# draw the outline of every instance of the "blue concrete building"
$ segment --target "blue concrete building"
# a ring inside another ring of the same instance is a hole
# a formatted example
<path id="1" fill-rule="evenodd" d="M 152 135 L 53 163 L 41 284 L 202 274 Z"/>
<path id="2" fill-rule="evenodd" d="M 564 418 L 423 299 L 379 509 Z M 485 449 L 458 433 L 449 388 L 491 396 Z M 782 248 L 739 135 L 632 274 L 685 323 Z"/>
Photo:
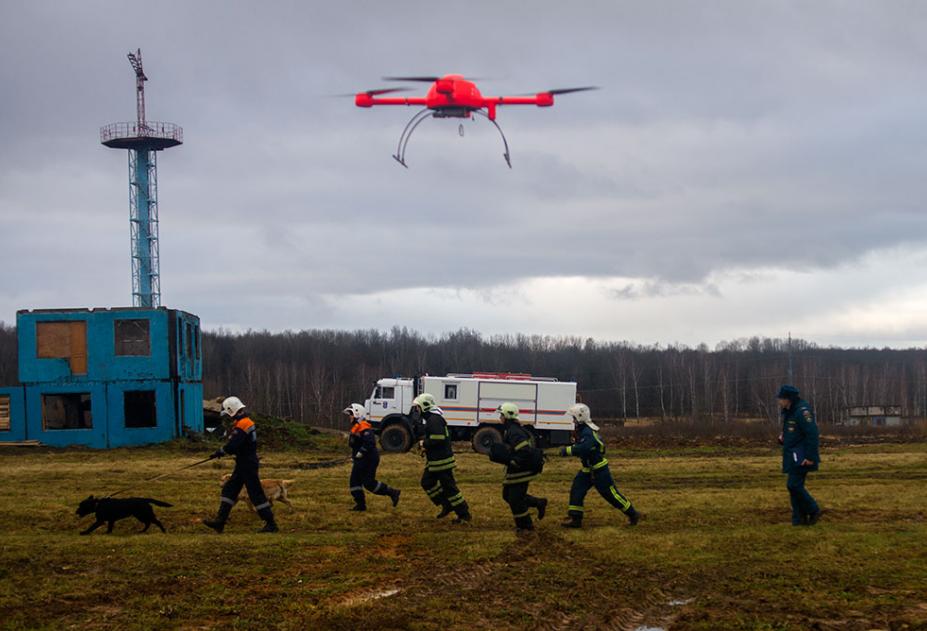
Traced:
<path id="1" fill-rule="evenodd" d="M 136 307 L 104 309 L 65 309 L 22 311 L 17 313 L 19 386 L 0 388 L 0 442 L 35 440 L 50 446 L 83 445 L 102 448 L 163 442 L 183 435 L 186 430 L 203 431 L 202 384 L 202 355 L 199 317 L 176 309 Z"/>

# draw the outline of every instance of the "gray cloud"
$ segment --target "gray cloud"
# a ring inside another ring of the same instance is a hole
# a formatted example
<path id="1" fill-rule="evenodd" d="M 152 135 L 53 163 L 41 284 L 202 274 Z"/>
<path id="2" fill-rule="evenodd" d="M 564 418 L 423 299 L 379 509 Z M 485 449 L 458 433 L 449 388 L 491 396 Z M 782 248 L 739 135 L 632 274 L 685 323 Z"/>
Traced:
<path id="1" fill-rule="evenodd" d="M 305 326 L 333 315 L 332 297 L 411 288 L 472 289 L 499 305 L 498 285 L 539 277 L 641 278 L 615 290 L 614 298 L 639 299 L 706 290 L 706 279 L 727 270 L 781 268 L 801 272 L 839 267 L 873 252 L 905 245 L 922 248 L 927 231 L 925 164 L 927 160 L 927 89 L 922 81 L 927 7 L 916 3 L 874 4 L 774 2 L 697 4 L 604 2 L 584 4 L 499 2 L 440 8 L 432 3 L 158 3 L 4 3 L 0 8 L 0 80 L 5 87 L 0 113 L 0 320 L 22 306 L 126 303 L 129 276 L 125 155 L 98 145 L 99 125 L 133 117 L 132 75 L 124 54 L 141 45 L 149 77 L 149 116 L 185 125 L 186 144 L 160 156 L 163 288 L 166 301 L 212 317 L 261 327 L 274 305 L 290 319 L 282 325 Z M 457 71 L 503 78 L 480 84 L 487 93 L 521 92 L 560 86 L 599 84 L 601 92 L 564 96 L 553 109 L 503 108 L 499 118 L 512 146 L 514 170 L 505 168 L 496 131 L 483 121 L 467 124 L 464 139 L 457 135 L 457 121 L 428 121 L 411 141 L 408 172 L 389 158 L 411 109 L 361 109 L 328 94 L 378 87 L 383 74 Z"/>

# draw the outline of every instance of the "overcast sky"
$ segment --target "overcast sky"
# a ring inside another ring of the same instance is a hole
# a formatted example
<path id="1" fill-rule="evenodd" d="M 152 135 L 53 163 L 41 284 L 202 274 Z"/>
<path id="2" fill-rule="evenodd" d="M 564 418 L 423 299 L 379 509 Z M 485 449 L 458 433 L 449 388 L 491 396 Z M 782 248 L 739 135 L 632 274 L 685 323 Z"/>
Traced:
<path id="1" fill-rule="evenodd" d="M 2 0 L 0 8 L 0 320 L 11 322 L 20 308 L 127 305 L 131 302 L 126 154 L 99 145 L 100 125 L 134 119 L 134 78 L 125 53 L 141 46 L 147 76 L 148 118 L 183 124 L 185 144 L 159 155 L 162 303 L 197 313 L 209 329 L 388 328 L 396 324 L 434 333 L 470 326 L 487 334 L 513 332 L 577 335 L 645 343 L 710 343 L 753 335 L 802 337 L 825 344 L 923 346 L 927 335 L 927 2 L 503 2 L 51 2 Z M 484 119 L 467 122 L 461 139 L 457 120 L 428 120 L 412 136 L 405 170 L 390 158 L 404 125 L 416 110 L 407 107 L 362 109 L 333 94 L 383 87 L 382 75 L 455 73 L 489 78 L 478 83 L 484 94 L 515 94 L 559 87 L 598 85 L 604 89 L 558 97 L 554 108 L 502 107 L 498 119 L 510 142 L 514 169 L 505 167 L 500 138 Z"/>

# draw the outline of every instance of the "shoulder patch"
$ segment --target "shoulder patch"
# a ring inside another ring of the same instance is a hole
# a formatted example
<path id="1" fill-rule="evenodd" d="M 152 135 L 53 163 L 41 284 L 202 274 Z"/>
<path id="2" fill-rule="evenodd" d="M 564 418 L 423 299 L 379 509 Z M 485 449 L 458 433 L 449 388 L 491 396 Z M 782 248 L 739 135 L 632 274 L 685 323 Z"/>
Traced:
<path id="1" fill-rule="evenodd" d="M 813 421 L 813 417 L 811 411 L 807 409 L 804 409 L 802 413 L 805 420 L 809 422 Z"/>

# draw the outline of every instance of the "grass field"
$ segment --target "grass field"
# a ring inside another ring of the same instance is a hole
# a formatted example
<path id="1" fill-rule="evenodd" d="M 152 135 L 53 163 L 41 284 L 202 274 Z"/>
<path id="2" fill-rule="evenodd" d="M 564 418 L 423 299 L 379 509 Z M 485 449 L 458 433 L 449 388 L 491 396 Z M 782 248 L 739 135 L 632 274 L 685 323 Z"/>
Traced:
<path id="1" fill-rule="evenodd" d="M 198 522 L 216 510 L 221 474 L 231 469 L 231 461 L 212 462 L 148 485 L 131 494 L 160 498 L 175 506 L 156 510 L 169 532 L 140 534 L 135 520 L 119 522 L 113 534 L 77 535 L 92 519 L 78 520 L 73 510 L 87 494 L 102 494 L 193 462 L 206 454 L 175 445 L 105 452 L 0 450 L 0 626 L 7 628 L 127 628 L 438 629 L 461 628 L 633 629 L 647 627 L 691 629 L 927 629 L 927 444 L 883 445 L 827 449 L 821 472 L 811 476 L 809 486 L 827 512 L 816 528 L 792 528 L 777 452 L 765 449 L 612 450 L 609 457 L 619 486 L 647 517 L 636 530 L 595 494 L 587 498 L 587 527 L 580 532 L 559 529 L 577 460 L 553 459 L 532 492 L 551 498 L 550 514 L 533 537 L 517 538 L 500 492 L 501 468 L 468 451 L 459 455 L 458 479 L 475 517 L 470 527 L 439 521 L 417 484 L 422 462 L 413 454 L 384 456 L 379 477 L 403 489 L 402 502 L 394 511 L 385 498 L 371 497 L 367 514 L 348 513 L 347 466 L 301 471 L 295 464 L 343 455 L 335 450 L 264 452 L 264 477 L 297 478 L 291 497 L 297 509 L 276 506 L 281 535 L 255 535 L 260 522 L 243 503 L 237 506 L 225 534 L 217 536 Z"/>

